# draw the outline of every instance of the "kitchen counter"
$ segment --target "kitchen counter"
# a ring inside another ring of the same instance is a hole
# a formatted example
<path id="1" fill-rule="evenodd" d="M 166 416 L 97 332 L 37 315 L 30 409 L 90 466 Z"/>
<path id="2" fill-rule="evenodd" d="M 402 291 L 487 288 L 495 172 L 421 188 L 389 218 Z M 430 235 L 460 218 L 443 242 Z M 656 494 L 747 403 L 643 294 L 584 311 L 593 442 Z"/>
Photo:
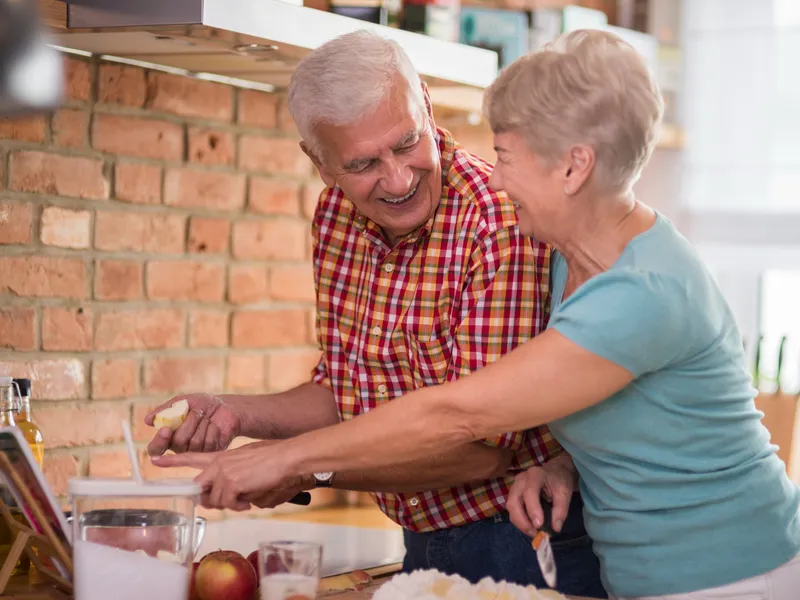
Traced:
<path id="1" fill-rule="evenodd" d="M 208 553 L 219 549 L 236 551 L 245 556 L 257 548 L 260 542 L 283 540 L 320 542 L 323 546 L 322 577 L 358 570 L 365 570 L 402 562 L 404 554 L 403 534 L 400 529 L 381 529 L 342 525 L 320 524 L 270 519 L 230 519 L 222 521 L 208 523 L 206 533 L 196 556 L 196 561 Z"/>

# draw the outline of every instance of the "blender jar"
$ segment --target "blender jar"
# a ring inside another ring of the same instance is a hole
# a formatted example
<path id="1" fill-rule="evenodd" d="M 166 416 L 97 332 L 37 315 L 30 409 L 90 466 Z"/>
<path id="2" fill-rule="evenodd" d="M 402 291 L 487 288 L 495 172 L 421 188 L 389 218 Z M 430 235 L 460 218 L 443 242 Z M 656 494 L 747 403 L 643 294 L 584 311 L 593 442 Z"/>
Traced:
<path id="1" fill-rule="evenodd" d="M 194 550 L 195 509 L 202 487 L 190 480 L 145 482 L 141 484 L 129 479 L 92 479 L 74 478 L 68 484 L 71 508 L 75 600 L 140 600 L 148 597 L 166 600 L 184 600 L 188 594 Z"/>

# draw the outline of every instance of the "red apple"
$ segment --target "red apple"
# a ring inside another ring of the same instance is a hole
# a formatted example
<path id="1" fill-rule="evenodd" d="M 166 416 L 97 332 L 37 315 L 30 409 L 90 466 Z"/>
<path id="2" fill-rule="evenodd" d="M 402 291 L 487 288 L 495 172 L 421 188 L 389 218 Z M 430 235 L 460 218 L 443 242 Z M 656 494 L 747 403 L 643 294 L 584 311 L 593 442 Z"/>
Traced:
<path id="1" fill-rule="evenodd" d="M 257 575 L 257 579 L 260 577 L 258 565 L 258 557 L 259 553 L 257 549 L 251 553 L 247 557 L 248 562 L 250 563 Z"/>
<path id="2" fill-rule="evenodd" d="M 258 578 L 256 573 L 248 560 L 237 552 L 220 550 L 207 555 L 201 560 L 196 573 L 196 590 L 200 600 L 252 600 L 257 588 Z"/>
<path id="3" fill-rule="evenodd" d="M 196 575 L 200 562 L 193 562 L 192 569 L 190 579 L 190 585 L 189 600 L 200 600 L 196 587 Z"/>

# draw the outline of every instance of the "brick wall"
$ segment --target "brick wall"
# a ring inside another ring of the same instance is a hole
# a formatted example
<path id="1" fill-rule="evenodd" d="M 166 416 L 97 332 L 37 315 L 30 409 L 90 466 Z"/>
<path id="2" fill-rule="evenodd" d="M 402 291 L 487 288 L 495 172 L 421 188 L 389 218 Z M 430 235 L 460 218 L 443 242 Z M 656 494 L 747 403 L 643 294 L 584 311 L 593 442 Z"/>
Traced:
<path id="1" fill-rule="evenodd" d="M 321 185 L 300 147 L 282 97 L 132 67 L 70 57 L 66 59 L 67 99 L 55 115 L 0 120 L 0 373 L 34 378 L 34 412 L 46 442 L 45 472 L 57 495 L 64 496 L 70 475 L 126 476 L 130 471 L 121 443 L 121 419 L 129 419 L 142 449 L 153 432 L 141 422 L 149 408 L 182 391 L 248 392 L 281 390 L 305 380 L 317 357 L 313 326 L 313 283 L 310 265 L 310 219 Z M 460 128 L 467 144 L 488 153 L 491 144 L 484 128 Z M 149 478 L 165 475 L 144 459 L 141 465 Z M 317 497 L 317 502 L 331 501 L 331 493 Z"/>

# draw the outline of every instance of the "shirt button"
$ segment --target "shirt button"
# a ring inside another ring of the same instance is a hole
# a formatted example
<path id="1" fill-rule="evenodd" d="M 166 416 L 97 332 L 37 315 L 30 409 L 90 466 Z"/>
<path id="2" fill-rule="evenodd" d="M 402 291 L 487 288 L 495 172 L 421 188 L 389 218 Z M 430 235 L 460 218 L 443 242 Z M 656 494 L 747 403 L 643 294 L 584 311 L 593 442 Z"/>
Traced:
<path id="1" fill-rule="evenodd" d="M 411 498 L 409 502 L 411 506 L 415 507 L 419 505 L 419 502 L 418 498 L 414 497 L 412 498 Z"/>
<path id="2" fill-rule="evenodd" d="M 392 273 L 394 269 L 394 265 L 391 263 L 386 263 L 384 266 L 384 271 L 387 273 Z"/>
<path id="3" fill-rule="evenodd" d="M 384 384 L 380 384 L 377 389 L 380 394 L 386 394 L 388 390 L 387 386 Z"/>
<path id="4" fill-rule="evenodd" d="M 379 336 L 381 333 L 381 328 L 378 326 L 376 326 L 372 328 L 371 332 L 373 336 Z"/>

